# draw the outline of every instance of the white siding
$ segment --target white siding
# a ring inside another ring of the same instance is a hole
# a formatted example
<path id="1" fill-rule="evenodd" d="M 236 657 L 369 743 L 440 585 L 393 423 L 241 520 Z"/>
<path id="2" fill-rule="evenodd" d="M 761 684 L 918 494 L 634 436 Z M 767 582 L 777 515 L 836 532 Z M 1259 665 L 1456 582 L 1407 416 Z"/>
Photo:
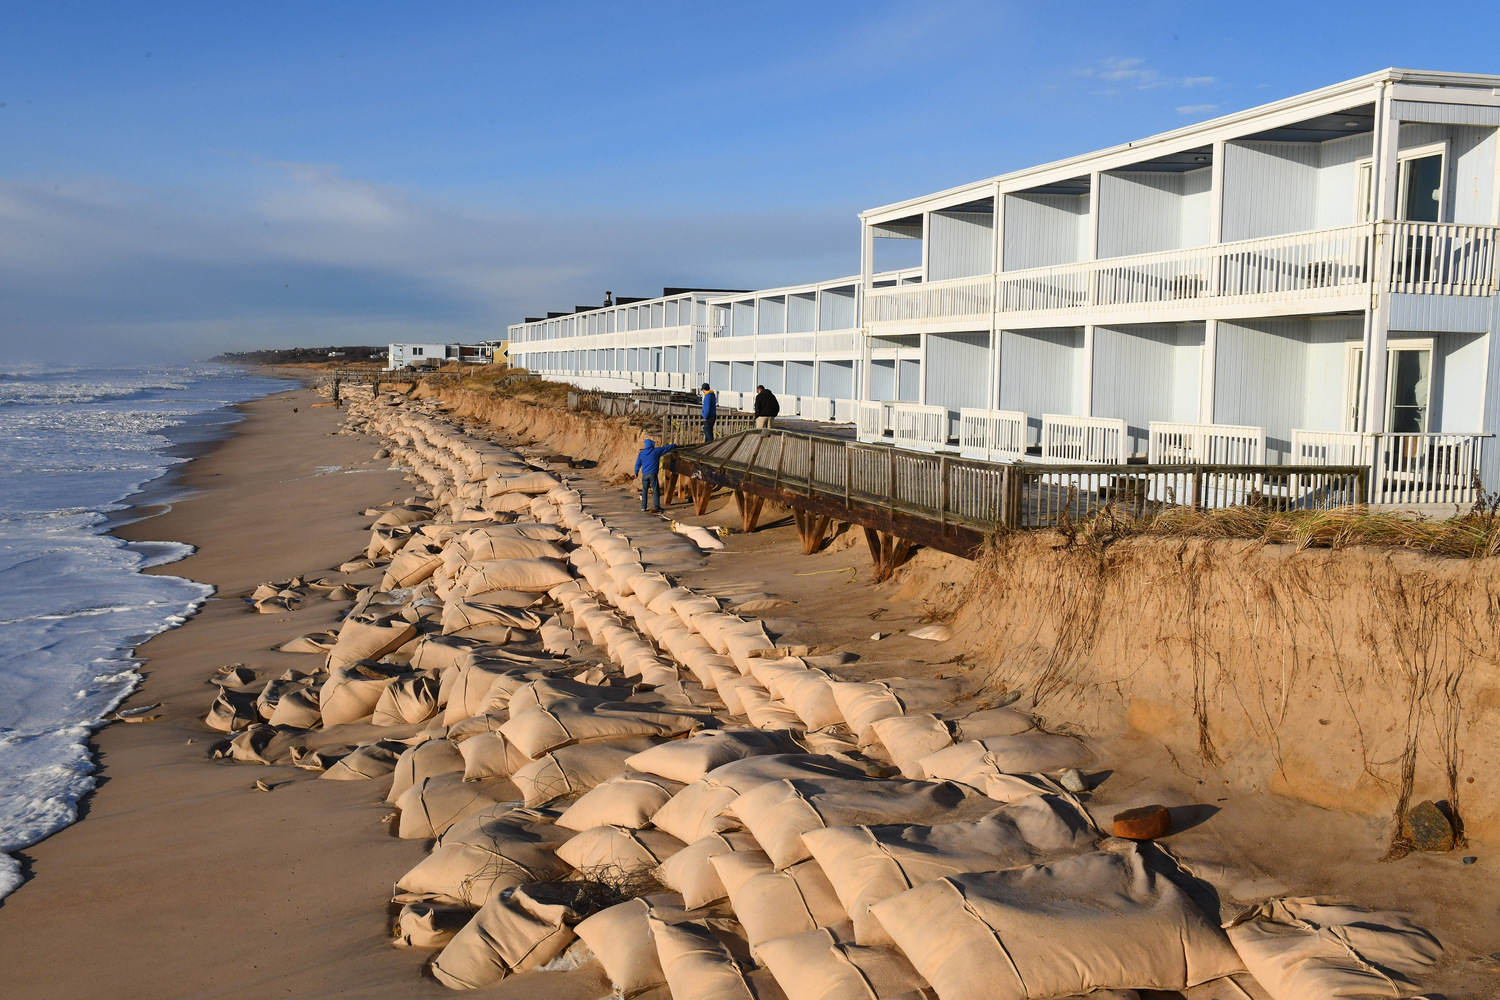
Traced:
<path id="1" fill-rule="evenodd" d="M 1101 175 L 1099 213 L 1099 258 L 1111 257 L 1201 246 L 1208 240 L 1208 200 L 1212 172 L 1207 168 L 1184 172 L 1128 172 Z"/>
<path id="2" fill-rule="evenodd" d="M 999 394 L 999 409 L 1026 411 L 1028 418 L 1030 444 L 1039 443 L 1041 418 L 1044 413 L 1079 415 L 1082 409 L 1079 404 L 1082 376 L 1083 330 L 1075 328 L 1045 330 L 1004 331 L 1001 336 L 1001 360 Z"/>
<path id="3" fill-rule="evenodd" d="M 925 340 L 926 348 L 925 363 L 926 395 L 925 400 L 928 405 L 944 405 L 950 410 L 950 436 L 957 436 L 958 411 L 963 407 L 984 408 L 988 405 L 989 333 L 928 334 Z"/>
<path id="4" fill-rule="evenodd" d="M 819 330 L 838 330 L 851 329 L 856 326 L 855 289 L 851 286 L 822 290 L 819 296 L 820 306 Z"/>
<path id="5" fill-rule="evenodd" d="M 1460 125 L 1406 124 L 1401 127 L 1399 143 L 1402 148 L 1416 147 L 1447 140 L 1450 144 L 1450 156 L 1446 181 L 1447 193 L 1444 219 L 1453 223 L 1491 225 L 1496 142 L 1494 129 Z"/>
<path id="6" fill-rule="evenodd" d="M 1319 146 L 1313 143 L 1279 143 L 1236 141 L 1225 145 L 1223 240 L 1232 241 L 1310 230 L 1317 227 L 1317 201 Z"/>
<path id="7" fill-rule="evenodd" d="M 1005 196 L 1004 268 L 1008 271 L 1076 262 L 1085 258 L 1088 243 L 1089 195 L 1013 195 Z"/>
<path id="8" fill-rule="evenodd" d="M 816 395 L 836 399 L 854 399 L 854 361 L 818 361 L 818 381 Z"/>
<path id="9" fill-rule="evenodd" d="M 759 300 L 759 312 L 757 326 L 757 332 L 762 335 L 782 334 L 786 332 L 786 324 L 787 312 L 784 296 L 764 297 Z"/>
<path id="10" fill-rule="evenodd" d="M 804 333 L 813 332 L 816 328 L 816 298 L 814 293 L 790 295 L 787 300 L 787 333 Z"/>
<path id="11" fill-rule="evenodd" d="M 785 393 L 801 396 L 808 396 L 815 395 L 815 375 L 813 361 L 787 361 L 785 372 Z"/>
<path id="12" fill-rule="evenodd" d="M 988 274 L 993 271 L 993 212 L 939 212 L 930 213 L 928 232 L 929 243 L 927 280 L 934 281 Z"/>
<path id="13" fill-rule="evenodd" d="M 1139 325 L 1116 328 L 1096 327 L 1094 335 L 1094 376 L 1092 416 L 1126 420 L 1132 454 L 1143 454 L 1148 450 L 1150 421 L 1197 421 L 1202 349 L 1204 333 L 1200 324 L 1178 325 Z"/>

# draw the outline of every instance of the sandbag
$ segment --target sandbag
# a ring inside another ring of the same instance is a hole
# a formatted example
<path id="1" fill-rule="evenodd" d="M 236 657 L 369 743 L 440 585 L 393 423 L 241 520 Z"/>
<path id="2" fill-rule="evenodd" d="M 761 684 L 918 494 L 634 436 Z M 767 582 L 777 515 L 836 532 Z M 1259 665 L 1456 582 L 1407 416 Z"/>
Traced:
<path id="1" fill-rule="evenodd" d="M 279 699 L 268 721 L 272 726 L 308 729 L 317 725 L 321 718 L 318 693 L 308 688 L 299 688 L 287 692 Z"/>
<path id="2" fill-rule="evenodd" d="M 476 908 L 505 890 L 528 883 L 561 877 L 569 871 L 569 866 L 555 856 L 556 838 L 543 835 L 546 831 L 507 814 L 500 814 L 461 830 L 468 821 L 455 825 L 424 859 L 396 881 L 397 902 L 424 900 L 445 902 Z"/>
<path id="3" fill-rule="evenodd" d="M 260 717 L 252 697 L 230 693 L 221 689 L 220 693 L 210 707 L 204 722 L 212 729 L 222 732 L 237 732 L 257 723 Z"/>
<path id="4" fill-rule="evenodd" d="M 465 598 L 474 598 L 489 591 L 508 590 L 543 593 L 572 579 L 566 568 L 555 562 L 545 559 L 510 559 L 474 564 L 464 589 Z"/>
<path id="5" fill-rule="evenodd" d="M 474 562 L 515 559 L 547 559 L 555 561 L 567 561 L 568 553 L 550 541 L 535 539 L 516 534 L 505 534 L 487 533 L 478 537 L 465 536 L 463 543 Z"/>
<path id="6" fill-rule="evenodd" d="M 437 694 L 439 685 L 436 678 L 422 675 L 413 675 L 400 678 L 390 684 L 381 692 L 372 713 L 371 723 L 378 726 L 394 726 L 420 723 L 432 718 L 438 714 Z"/>
<path id="7" fill-rule="evenodd" d="M 759 851 L 759 845 L 750 834 L 739 832 L 727 832 L 720 834 L 712 834 L 687 845 L 662 863 L 659 874 L 663 883 L 681 895 L 685 906 L 690 909 L 696 909 L 727 898 L 728 893 L 710 859 L 716 856 L 737 851 Z"/>
<path id="8" fill-rule="evenodd" d="M 628 763 L 633 770 L 654 774 L 684 784 L 697 780 L 710 771 L 739 759 L 772 754 L 796 754 L 800 749 L 790 737 L 782 733 L 747 730 L 713 730 L 698 733 L 686 739 L 668 742 L 632 757 Z"/>
<path id="9" fill-rule="evenodd" d="M 384 776 L 391 773 L 395 768 L 399 754 L 407 748 L 403 744 L 383 740 L 370 744 L 359 746 L 322 772 L 318 778 L 332 780 L 367 780 Z"/>
<path id="10" fill-rule="evenodd" d="M 816 861 L 806 860 L 780 871 L 766 869 L 754 870 L 753 851 L 715 855 L 711 861 L 727 890 L 735 915 L 743 927 L 752 949 L 766 941 L 823 927 L 836 926 L 848 919 L 831 884 Z"/>
<path id="11" fill-rule="evenodd" d="M 827 929 L 820 928 L 764 941 L 754 951 L 755 957 L 767 967 L 789 1000 L 882 1000 L 909 995 L 920 996 L 926 983 L 902 954 L 892 947 L 865 947 L 840 941 Z"/>
<path id="12" fill-rule="evenodd" d="M 466 907 L 432 902 L 407 903 L 400 911 L 393 929 L 394 943 L 396 947 L 440 948 L 446 945 L 473 915 L 473 911 Z"/>
<path id="13" fill-rule="evenodd" d="M 872 823 L 912 823 L 933 820 L 977 819 L 995 809 L 994 801 L 959 783 L 840 777 L 802 777 L 768 781 L 744 793 L 728 808 L 752 834 L 779 869 L 811 857 L 802 835 L 821 828 Z"/>
<path id="14" fill-rule="evenodd" d="M 523 493 L 537 495 L 543 494 L 560 485 L 561 481 L 549 473 L 539 471 L 535 471 L 520 476 L 508 477 L 496 476 L 487 481 L 487 493 L 491 496 L 498 496 L 510 493 Z"/>
<path id="15" fill-rule="evenodd" d="M 952 736 L 945 723 L 932 714 L 917 714 L 884 718 L 871 724 L 871 731 L 884 747 L 893 761 L 906 777 L 921 777 L 921 771 L 916 766 L 916 761 L 952 744 Z"/>
<path id="16" fill-rule="evenodd" d="M 1094 759 L 1092 754 L 1079 740 L 1065 736 L 1043 733 L 1027 734 L 968 741 L 950 746 L 912 762 L 912 770 L 925 777 L 957 780 L 978 787 L 984 784 L 984 779 L 990 774 L 1017 774 L 1033 772 L 1055 772 L 1088 765 Z"/>
<path id="17" fill-rule="evenodd" d="M 648 925 L 656 942 L 658 958 L 672 997 L 696 1000 L 753 1000 L 753 994 L 744 977 L 727 948 L 703 921 L 693 921 L 671 924 L 649 916 Z"/>
<path id="18" fill-rule="evenodd" d="M 514 791 L 509 782 L 499 779 L 465 781 L 461 772 L 451 771 L 430 776 L 412 785 L 397 799 L 396 806 L 400 813 L 397 835 L 403 839 L 424 839 L 440 835 L 458 820 L 511 798 Z"/>
<path id="19" fill-rule="evenodd" d="M 414 785 L 436 774 L 463 770 L 463 760 L 457 748 L 446 739 L 428 739 L 414 745 L 399 754 L 393 774 L 392 784 L 386 798 L 386 803 L 394 805 L 405 791 Z"/>
<path id="20" fill-rule="evenodd" d="M 441 617 L 441 624 L 444 635 L 471 634 L 481 628 L 498 625 L 528 631 L 534 631 L 541 627 L 542 619 L 538 614 L 516 607 L 495 603 L 452 599 L 445 604 Z"/>
<path id="21" fill-rule="evenodd" d="M 836 704 L 845 722 L 860 740 L 861 744 L 868 744 L 874 739 L 873 724 L 883 719 L 904 714 L 902 703 L 887 685 L 878 683 L 830 682 L 830 688 Z"/>
<path id="22" fill-rule="evenodd" d="M 386 687 L 393 683 L 402 672 L 400 667 L 370 662 L 358 662 L 333 669 L 319 692 L 319 706 L 324 726 L 328 727 L 355 722 L 372 714 Z"/>
<path id="23" fill-rule="evenodd" d="M 366 618 L 350 617 L 343 623 L 336 641 L 328 655 L 328 665 L 331 672 L 364 659 L 376 660 L 402 646 L 416 635 L 415 625 L 400 618 Z"/>
<path id="24" fill-rule="evenodd" d="M 543 806 L 559 798 L 584 792 L 625 771 L 627 758 L 653 744 L 651 739 L 631 738 L 608 743 L 595 743 L 571 746 L 547 753 L 514 772 L 511 778 L 527 806 Z"/>
<path id="25" fill-rule="evenodd" d="M 299 636 L 282 644 L 278 647 L 279 651 L 294 653 L 325 653 L 330 651 L 337 637 L 330 633 L 313 633 L 306 635 Z"/>
<path id="26" fill-rule="evenodd" d="M 578 919 L 570 905 L 538 900 L 539 890 L 545 891 L 546 886 L 522 887 L 509 899 L 496 896 L 487 901 L 432 962 L 431 971 L 440 982 L 453 989 L 474 989 L 496 982 L 510 974 L 525 971 L 547 963 L 561 953 L 576 938 L 570 924 Z"/>
<path id="27" fill-rule="evenodd" d="M 462 759 L 465 780 L 472 781 L 487 778 L 508 777 L 531 762 L 530 758 L 508 742 L 498 730 L 492 732 L 478 733 L 458 744 L 458 751 Z"/>
<path id="28" fill-rule="evenodd" d="M 1338 997 L 1359 998 L 1402 997 L 1418 987 L 1417 976 L 1438 958 L 1443 949 L 1434 937 L 1401 914 L 1376 912 L 1360 907 L 1312 897 L 1287 897 L 1268 900 L 1248 909 L 1233 920 L 1227 929 L 1229 939 L 1247 969 L 1274 1000 L 1320 1000 Z"/>
<path id="29" fill-rule="evenodd" d="M 613 826 L 639 830 L 649 825 L 651 816 L 684 784 L 655 775 L 632 772 L 626 772 L 595 787 L 569 806 L 557 820 L 558 826 L 580 832 L 602 826 Z"/>
<path id="30" fill-rule="evenodd" d="M 623 997 L 629 997 L 652 988 L 665 985 L 666 977 L 658 957 L 656 944 L 648 923 L 654 911 L 653 902 L 672 902 L 672 898 L 664 894 L 645 898 L 635 898 L 601 910 L 578 924 L 574 930 L 598 958 L 616 991 Z"/>
<path id="31" fill-rule="evenodd" d="M 570 700 L 517 712 L 513 706 L 511 718 L 501 729 L 507 740 L 534 759 L 547 752 L 576 744 L 631 737 L 657 737 L 668 738 L 687 734 L 703 725 L 703 716 L 653 710 L 633 705 Z"/>
<path id="32" fill-rule="evenodd" d="M 1140 988 L 1176 991 L 1241 971 L 1241 963 L 1224 932 L 1197 907 L 1179 883 L 1188 879 L 1168 853 L 1154 846 L 1129 843 L 1117 851 L 1091 853 L 1045 865 L 993 873 L 953 875 L 917 887 L 875 904 L 870 911 L 942 1000 L 1032 1000 L 1086 993 L 1095 989 Z"/>
<path id="33" fill-rule="evenodd" d="M 557 857 L 587 875 L 591 869 L 604 869 L 611 872 L 629 873 L 654 869 L 684 846 L 682 842 L 661 831 L 653 829 L 628 829 L 623 827 L 601 826 L 581 832 L 557 848 Z"/>
<path id="34" fill-rule="evenodd" d="M 725 810 L 745 791 L 772 780 L 793 777 L 826 776 L 863 776 L 864 772 L 848 763 L 833 757 L 807 754 L 776 754 L 753 756 L 725 764 L 709 772 L 674 795 L 652 818 L 653 825 L 670 833 L 685 843 L 692 843 L 708 835 L 738 828 L 740 823 L 734 816 L 725 816 Z"/>
<path id="35" fill-rule="evenodd" d="M 1004 807 L 981 820 L 923 825 L 841 826 L 807 831 L 803 836 L 805 845 L 829 879 L 853 924 L 855 941 L 861 945 L 890 944 L 891 940 L 868 907 L 910 888 L 948 875 L 1018 868 L 1091 850 L 1101 836 L 1090 818 L 1072 798 L 1038 794 Z"/>

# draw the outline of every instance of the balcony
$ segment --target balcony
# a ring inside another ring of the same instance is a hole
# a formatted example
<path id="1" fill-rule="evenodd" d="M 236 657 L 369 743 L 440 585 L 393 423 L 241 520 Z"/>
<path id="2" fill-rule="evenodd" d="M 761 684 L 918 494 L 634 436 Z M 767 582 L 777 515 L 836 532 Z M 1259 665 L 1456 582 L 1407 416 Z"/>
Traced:
<path id="1" fill-rule="evenodd" d="M 923 284 L 871 289 L 865 293 L 865 320 L 871 327 L 943 330 L 987 324 L 992 306 L 999 326 L 1183 320 L 1213 315 L 1257 315 L 1362 308 L 1370 292 L 1377 239 L 1389 241 L 1389 268 L 1382 277 L 1391 293 L 1488 297 L 1496 292 L 1496 255 L 1500 231 L 1497 227 L 1403 222 L 1345 227 L 1148 254 L 1104 259 Z"/>

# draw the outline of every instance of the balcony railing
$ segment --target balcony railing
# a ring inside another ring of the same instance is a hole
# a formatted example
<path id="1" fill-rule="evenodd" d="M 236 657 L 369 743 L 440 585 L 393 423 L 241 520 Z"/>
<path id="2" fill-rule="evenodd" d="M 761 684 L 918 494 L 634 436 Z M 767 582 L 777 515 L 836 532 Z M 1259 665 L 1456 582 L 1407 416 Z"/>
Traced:
<path id="1" fill-rule="evenodd" d="M 1376 236 L 1390 242 L 1389 288 L 1392 292 L 1484 296 L 1495 294 L 1499 235 L 1497 227 L 1399 222 L 1336 228 L 1177 250 L 1003 272 L 995 276 L 994 310 L 999 315 L 1076 310 L 1088 308 L 1144 312 L 1203 301 L 1254 304 L 1365 295 L 1372 279 Z M 865 316 L 870 324 L 957 322 L 985 314 L 990 302 L 989 276 L 867 290 Z"/>
<path id="2" fill-rule="evenodd" d="M 1025 412 L 964 408 L 960 412 L 959 451 L 964 458 L 998 462 L 1010 462 L 1018 460 L 1026 451 L 1028 443 L 1027 432 L 1027 416 Z"/>
<path id="3" fill-rule="evenodd" d="M 1480 485 L 1477 478 L 1483 439 L 1491 435 L 1475 433 L 1371 433 L 1298 430 L 1293 430 L 1293 457 L 1296 464 L 1356 464 L 1370 466 L 1369 502 L 1373 504 L 1411 507 L 1473 504 L 1479 499 Z"/>
<path id="4" fill-rule="evenodd" d="M 1124 419 L 1081 417 L 1065 415 L 1043 414 L 1041 437 L 1041 457 L 1044 462 L 1117 464 L 1124 465 L 1128 457 L 1128 428 Z"/>
<path id="5" fill-rule="evenodd" d="M 1210 464 L 1255 465 L 1263 464 L 1265 459 L 1266 435 L 1264 427 L 1150 421 L 1149 426 L 1148 463 L 1153 464 Z"/>

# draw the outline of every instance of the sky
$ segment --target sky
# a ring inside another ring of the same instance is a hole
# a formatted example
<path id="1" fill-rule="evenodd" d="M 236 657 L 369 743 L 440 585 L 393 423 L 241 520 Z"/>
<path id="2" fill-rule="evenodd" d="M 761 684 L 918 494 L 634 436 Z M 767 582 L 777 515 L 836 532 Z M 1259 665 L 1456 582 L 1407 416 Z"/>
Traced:
<path id="1" fill-rule="evenodd" d="M 1500 74 L 1500 4 L 1464 4 L 1450 16 L 1414 15 L 1410 3 L 1030 2 L 689 3 L 327 2 L 63 3 L 0 0 L 0 345 L 9 360 L 176 361 L 262 347 L 494 339 L 523 317 L 602 301 L 603 294 L 656 295 L 664 286 L 754 288 L 839 277 L 858 271 L 858 211 L 1168 130 L 1392 66 Z"/>

